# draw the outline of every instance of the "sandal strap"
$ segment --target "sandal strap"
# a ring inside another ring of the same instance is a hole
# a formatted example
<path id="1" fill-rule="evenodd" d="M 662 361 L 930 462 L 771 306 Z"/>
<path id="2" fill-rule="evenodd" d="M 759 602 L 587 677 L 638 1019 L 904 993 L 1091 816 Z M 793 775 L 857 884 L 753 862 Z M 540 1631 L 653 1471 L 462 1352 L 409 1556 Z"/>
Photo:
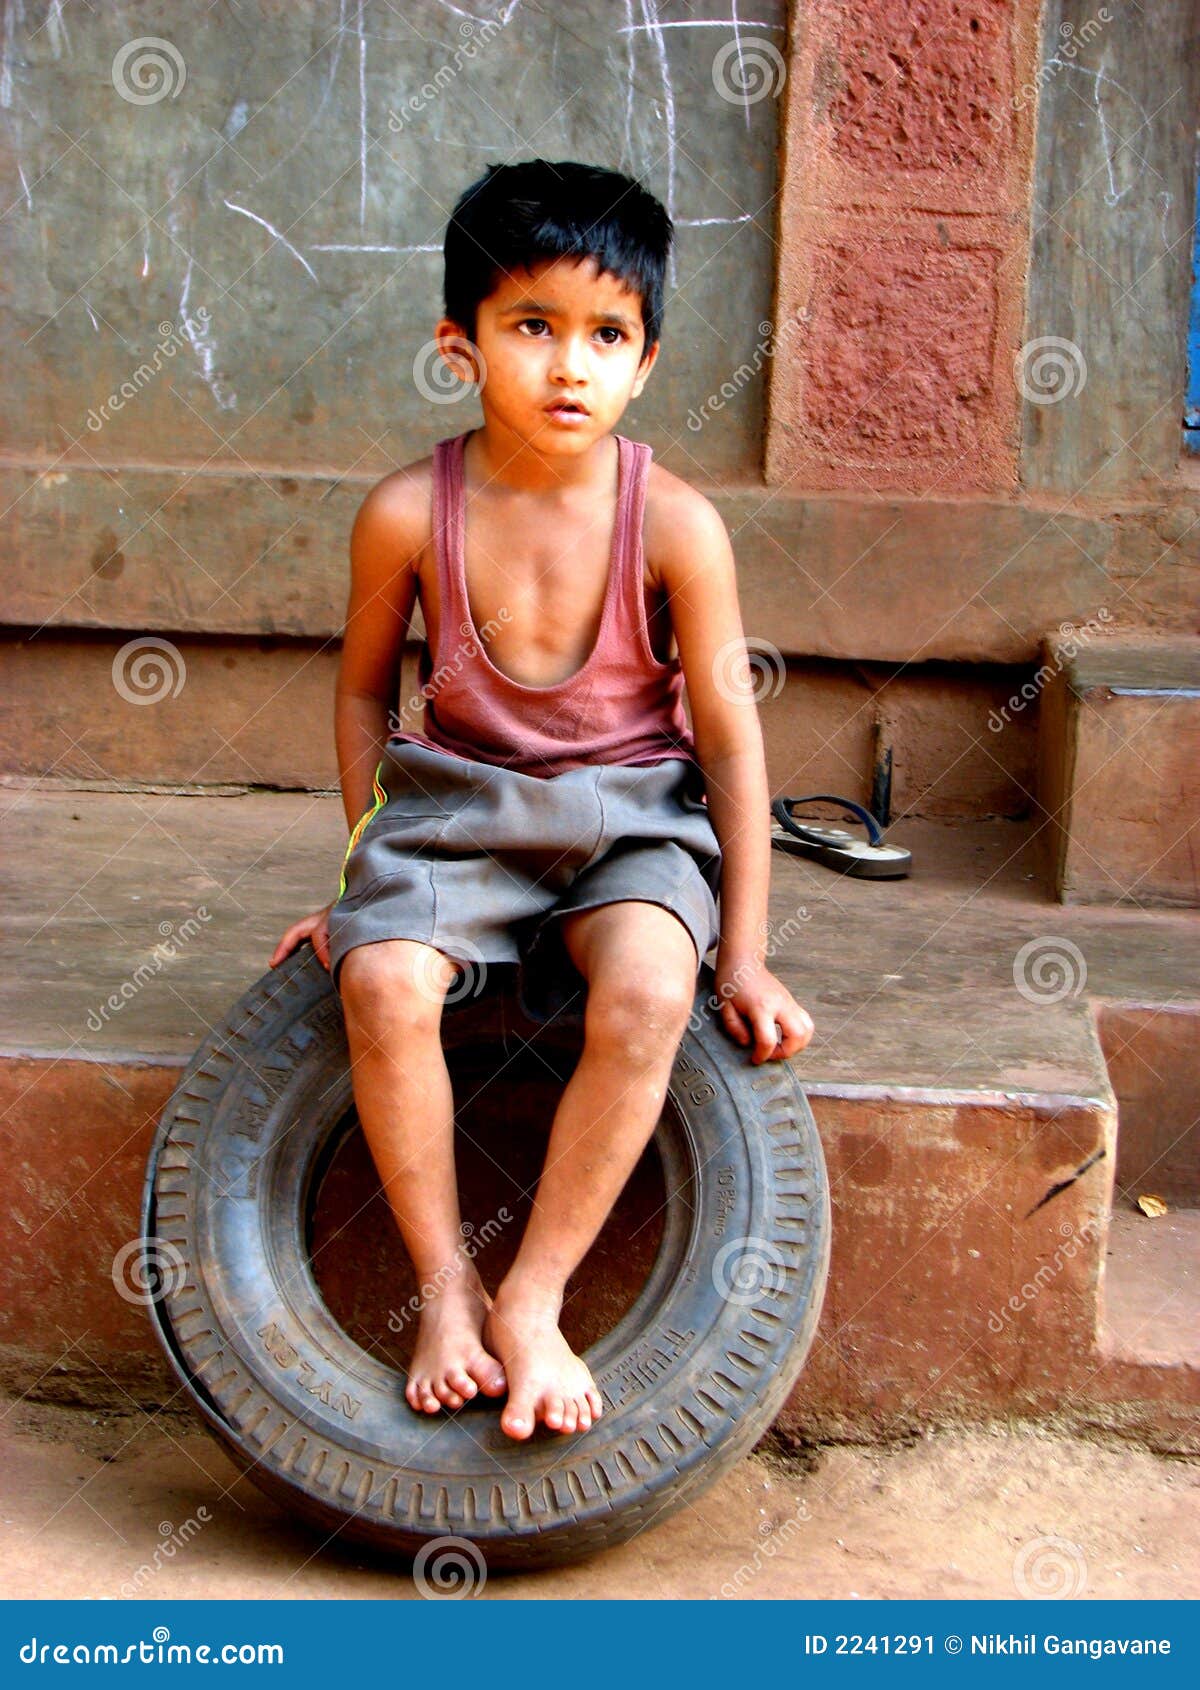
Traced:
<path id="1" fill-rule="evenodd" d="M 781 797 L 771 801 L 771 809 L 774 816 L 787 831 L 809 843 L 827 843 L 793 818 L 790 808 L 801 804 L 818 801 L 830 802 L 850 811 L 866 828 L 869 842 L 873 847 L 882 841 L 883 831 L 877 819 L 871 812 L 855 802 L 839 795 L 821 794 L 812 794 L 801 797 Z"/>

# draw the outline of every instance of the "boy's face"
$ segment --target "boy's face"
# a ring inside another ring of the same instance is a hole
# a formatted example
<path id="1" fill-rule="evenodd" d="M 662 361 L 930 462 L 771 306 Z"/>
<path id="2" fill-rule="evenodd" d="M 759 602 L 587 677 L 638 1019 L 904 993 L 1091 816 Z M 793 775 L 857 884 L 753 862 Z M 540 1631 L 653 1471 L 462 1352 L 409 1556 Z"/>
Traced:
<path id="1" fill-rule="evenodd" d="M 657 343 L 645 356 L 640 295 L 611 275 L 600 273 L 594 258 L 549 261 L 504 278 L 478 308 L 475 343 L 482 366 L 481 401 L 486 417 L 544 453 L 576 455 L 615 427 L 630 400 L 641 392 L 659 351 Z M 443 318 L 435 330 L 456 368 L 463 369 L 463 353 L 454 356 L 455 325 Z M 583 414 L 553 410 L 567 399 L 577 402 Z"/>

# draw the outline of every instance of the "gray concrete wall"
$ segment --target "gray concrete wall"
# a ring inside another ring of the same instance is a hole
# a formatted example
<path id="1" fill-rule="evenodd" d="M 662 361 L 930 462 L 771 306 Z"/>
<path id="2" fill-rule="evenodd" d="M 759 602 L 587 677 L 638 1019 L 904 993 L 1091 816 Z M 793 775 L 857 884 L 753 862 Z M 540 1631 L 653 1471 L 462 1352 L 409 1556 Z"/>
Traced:
<path id="1" fill-rule="evenodd" d="M 505 0 L 468 4 L 256 0 L 230 9 L 167 4 L 8 7 L 2 88 L 10 211 L 0 225 L 6 286 L 0 328 L 9 355 L 0 366 L 0 397 L 12 454 L 52 465 L 64 457 L 82 469 L 147 464 L 257 472 L 268 468 L 377 475 L 477 421 L 473 400 L 447 404 L 426 346 L 440 306 L 442 231 L 457 195 L 490 163 L 534 157 L 579 158 L 638 175 L 664 202 L 679 227 L 662 356 L 626 427 L 682 472 L 758 476 L 762 436 L 762 382 L 743 383 L 714 428 L 689 433 L 685 417 L 752 353 L 772 298 L 776 178 L 775 103 L 724 100 L 713 86 L 713 59 L 732 31 L 645 25 L 641 9 L 593 0 L 546 7 Z M 762 0 L 755 32 L 785 46 L 784 0 Z M 120 542 L 146 515 L 122 506 L 115 482 L 111 528 Z M 116 411 L 106 401 L 132 382 L 137 392 Z M 68 486 L 62 521 L 74 515 Z"/>

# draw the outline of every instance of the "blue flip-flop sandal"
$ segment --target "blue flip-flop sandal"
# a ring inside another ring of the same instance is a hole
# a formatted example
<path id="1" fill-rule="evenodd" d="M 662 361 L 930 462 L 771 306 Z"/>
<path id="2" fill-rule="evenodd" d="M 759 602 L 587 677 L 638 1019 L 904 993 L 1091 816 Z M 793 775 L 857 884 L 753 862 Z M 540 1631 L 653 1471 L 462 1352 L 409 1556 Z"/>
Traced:
<path id="1" fill-rule="evenodd" d="M 882 843 L 883 831 L 877 819 L 871 812 L 855 802 L 836 795 L 813 794 L 802 797 L 784 797 L 771 800 L 771 810 L 779 829 L 772 829 L 772 844 L 788 852 L 803 856 L 853 877 L 879 879 L 905 877 L 911 872 L 911 852 L 906 848 Z M 853 813 L 865 827 L 868 835 L 866 843 L 843 829 L 817 823 L 796 821 L 792 813 L 795 806 L 819 801 L 834 803 Z"/>

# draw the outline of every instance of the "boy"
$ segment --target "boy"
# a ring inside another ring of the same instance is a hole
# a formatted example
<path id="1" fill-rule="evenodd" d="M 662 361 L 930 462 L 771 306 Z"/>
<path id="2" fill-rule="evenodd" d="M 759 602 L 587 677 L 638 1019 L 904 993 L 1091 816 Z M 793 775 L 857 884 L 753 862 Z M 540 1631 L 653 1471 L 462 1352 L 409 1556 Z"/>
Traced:
<path id="1" fill-rule="evenodd" d="M 434 333 L 443 358 L 478 385 L 484 422 L 376 484 L 352 527 L 351 586 L 334 719 L 350 837 L 339 898 L 282 935 L 272 966 L 308 937 L 342 997 L 359 1119 L 420 1284 L 439 1287 L 424 1306 L 405 1393 L 411 1408 L 429 1413 L 508 1391 L 500 1425 L 512 1439 L 528 1439 L 538 1421 L 565 1434 L 586 1431 L 603 1410 L 592 1376 L 558 1330 L 564 1285 L 593 1242 L 657 1123 L 707 945 L 719 939 L 715 972 L 724 1028 L 758 1062 L 790 1058 L 812 1039 L 813 1021 L 763 963 L 769 871 L 769 792 L 727 534 L 714 505 L 613 429 L 656 363 L 671 223 L 658 200 L 617 172 L 540 160 L 491 168 L 459 198 L 445 237 L 445 313 Z M 560 1100 L 528 1226 L 509 1273 L 491 1298 L 461 1246 L 453 1151 L 453 1099 L 438 1029 L 445 996 L 461 964 L 518 958 L 521 1001 L 536 1020 L 560 1011 L 572 978 L 585 988 L 583 1052 Z M 418 591 L 428 634 L 420 659 L 428 734 L 388 733 L 403 641 Z M 690 734 L 679 701 L 685 678 L 695 730 Z"/>

